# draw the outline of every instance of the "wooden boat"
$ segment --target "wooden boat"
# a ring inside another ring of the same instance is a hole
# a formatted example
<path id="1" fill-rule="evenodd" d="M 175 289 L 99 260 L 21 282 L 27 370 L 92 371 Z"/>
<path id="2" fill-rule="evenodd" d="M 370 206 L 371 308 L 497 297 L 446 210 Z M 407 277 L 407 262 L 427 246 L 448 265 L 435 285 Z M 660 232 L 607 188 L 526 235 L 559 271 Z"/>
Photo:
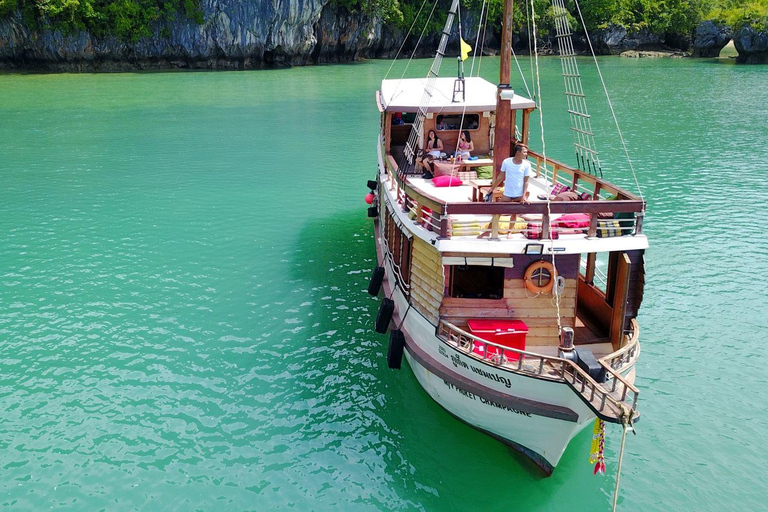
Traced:
<path id="1" fill-rule="evenodd" d="M 436 77 L 433 69 L 426 79 L 384 80 L 375 100 L 381 114 L 377 180 L 368 182 L 375 197 L 368 216 L 374 217 L 378 267 L 374 270 L 369 292 L 384 295 L 375 325 L 380 333 L 389 331 L 388 366 L 399 369 L 403 355 L 424 390 L 453 416 L 529 456 L 548 476 L 554 470 L 570 440 L 596 419 L 627 425 L 638 419 L 635 365 L 640 353 L 639 330 L 636 318 L 643 294 L 644 252 L 649 243 L 642 231 L 644 200 L 591 173 L 547 158 L 531 150 L 527 156 L 536 175 L 529 180 L 529 203 L 484 201 L 490 181 L 473 177 L 477 165 L 492 163 L 495 173 L 517 143 L 527 144 L 529 120 L 537 104 L 509 88 L 509 58 L 503 58 L 498 86 L 480 78 Z M 493 155 L 473 161 L 439 161 L 434 170 L 449 173 L 452 186 L 440 187 L 423 175 L 414 162 L 429 130 L 435 130 L 447 149 L 454 146 L 461 130 L 470 130 L 476 156 Z M 551 198 L 564 188 L 591 196 L 591 200 L 558 201 Z M 511 34 L 505 27 L 502 43 L 503 55 L 510 56 Z M 511 20 L 511 4 L 508 0 L 503 18 Z"/>

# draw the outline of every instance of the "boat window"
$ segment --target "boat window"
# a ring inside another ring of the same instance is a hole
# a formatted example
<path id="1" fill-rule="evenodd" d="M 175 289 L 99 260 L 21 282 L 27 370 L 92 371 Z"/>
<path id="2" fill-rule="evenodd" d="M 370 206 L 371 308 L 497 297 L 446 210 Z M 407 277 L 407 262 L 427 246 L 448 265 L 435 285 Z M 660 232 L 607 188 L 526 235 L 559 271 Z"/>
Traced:
<path id="1" fill-rule="evenodd" d="M 463 265 L 453 265 L 449 267 L 451 271 L 450 292 L 450 296 L 457 298 L 494 299 L 499 299 L 503 298 L 504 279 L 504 268 L 498 267 Z"/>
<path id="2" fill-rule="evenodd" d="M 436 119 L 436 128 L 438 131 L 447 130 L 474 130 L 479 128 L 479 114 L 466 114 L 462 116 L 461 114 L 457 114 L 455 115 L 438 115 Z M 462 118 L 463 116 L 463 124 L 462 122 Z"/>

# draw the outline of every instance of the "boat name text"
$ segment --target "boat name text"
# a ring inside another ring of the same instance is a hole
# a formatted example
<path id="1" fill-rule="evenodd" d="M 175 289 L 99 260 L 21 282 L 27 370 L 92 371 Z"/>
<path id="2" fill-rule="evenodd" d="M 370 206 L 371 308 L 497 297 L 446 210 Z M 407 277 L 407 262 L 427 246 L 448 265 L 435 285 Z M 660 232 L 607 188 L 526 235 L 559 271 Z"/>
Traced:
<path id="1" fill-rule="evenodd" d="M 445 385 L 450 389 L 454 390 L 468 398 L 474 400 L 478 400 L 482 403 L 493 407 L 528 417 L 532 417 L 531 413 L 519 410 L 493 401 L 475 394 L 469 391 L 459 387 L 446 380 L 444 380 Z"/>
<path id="2" fill-rule="evenodd" d="M 510 379 L 493 372 L 489 372 L 481 368 L 478 368 L 471 364 L 467 364 L 458 354 L 448 355 L 443 347 L 439 346 L 439 353 L 445 357 L 450 357 L 451 362 L 456 368 L 460 367 L 471 370 L 471 371 L 488 379 L 502 384 L 507 388 L 511 388 L 511 383 Z"/>

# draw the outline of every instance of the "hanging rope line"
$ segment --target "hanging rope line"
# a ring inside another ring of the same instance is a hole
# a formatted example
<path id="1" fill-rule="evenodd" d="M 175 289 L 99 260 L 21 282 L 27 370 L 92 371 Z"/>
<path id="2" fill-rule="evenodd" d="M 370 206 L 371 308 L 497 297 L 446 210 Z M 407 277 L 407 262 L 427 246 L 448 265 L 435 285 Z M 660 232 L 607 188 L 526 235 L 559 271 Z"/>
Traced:
<path id="1" fill-rule="evenodd" d="M 416 23 L 423 10 L 428 0 L 424 0 L 408 31 L 401 44 L 386 74 L 385 75 L 384 79 L 387 79 L 394 65 L 403 49 L 408 38 L 411 34 Z M 412 59 L 415 49 L 411 56 Z M 419 41 L 422 40 L 420 36 Z M 422 34 L 422 36 L 424 32 L 424 28 Z M 410 64 L 410 58 L 409 61 Z"/>
<path id="2" fill-rule="evenodd" d="M 516 64 L 528 96 L 531 97 L 531 92 L 522 70 L 516 54 L 512 48 L 512 54 Z M 532 63 L 532 58 L 531 61 Z"/>
<path id="3" fill-rule="evenodd" d="M 480 73 L 480 67 L 482 60 L 482 52 L 484 48 L 486 28 L 487 28 L 487 21 L 485 18 L 487 17 L 488 9 L 487 8 L 488 4 L 487 0 L 484 0 L 481 10 L 475 44 L 469 76 L 472 77 L 474 72 L 475 60 L 478 59 L 478 64 L 477 77 Z M 481 31 L 482 33 L 482 40 L 481 37 Z"/>
<path id="4" fill-rule="evenodd" d="M 587 111 L 586 99 L 577 62 L 567 17 L 569 13 L 565 7 L 563 0 L 552 0 L 553 12 L 565 90 L 576 152 L 577 166 L 582 170 L 591 174 L 602 177 L 602 171 L 591 125 L 591 117 Z"/>
<path id="5" fill-rule="evenodd" d="M 530 66 L 531 80 L 532 84 L 534 80 L 534 74 L 533 51 L 531 41 L 532 34 L 531 27 L 531 17 L 529 11 L 528 2 L 524 2 L 526 9 L 526 22 L 528 37 L 529 64 Z M 531 98 L 536 102 L 536 97 Z M 522 70 L 521 72 L 521 78 L 522 76 Z"/>
<path id="6" fill-rule="evenodd" d="M 415 46 L 399 79 L 398 86 L 394 89 L 389 101 L 390 101 L 400 93 L 402 81 L 408 69 L 423 38 L 430 20 L 434 14 L 437 4 L 436 2 L 432 8 L 426 22 L 423 27 Z M 392 62 L 390 66 L 390 71 L 394 64 L 396 57 Z M 422 9 L 426 4 L 427 0 L 423 0 Z M 418 14 L 412 25 L 413 26 L 418 18 Z M 403 45 L 406 43 L 404 38 Z M 419 12 L 421 14 L 421 8 Z"/>
<path id="7" fill-rule="evenodd" d="M 540 120 L 540 129 L 542 148 L 542 157 L 544 162 L 545 178 L 547 175 L 547 168 L 546 147 L 544 131 L 543 112 L 541 99 L 540 71 L 538 58 L 537 31 L 535 17 L 535 13 L 534 0 L 530 0 L 531 18 L 533 33 L 534 56 L 535 62 L 535 81 L 538 107 Z M 551 202 L 547 193 L 547 221 L 548 225 L 547 230 L 550 234 L 550 244 L 551 260 L 553 267 L 553 274 L 550 278 L 554 280 L 557 273 L 556 258 L 554 249 L 554 239 L 551 235 Z M 556 306 L 558 333 L 562 332 L 562 324 L 560 302 L 560 293 L 559 286 L 553 286 L 553 295 L 556 300 Z M 551 177 L 554 185 L 554 176 Z"/>
<path id="8" fill-rule="evenodd" d="M 640 186 L 627 148 L 626 143 L 620 128 L 619 123 L 602 74 L 599 66 L 597 60 L 591 41 L 580 7 L 578 0 L 575 0 L 575 4 L 594 62 L 599 77 L 611 112 L 613 117 L 616 128 L 629 166 L 633 176 L 638 192 L 643 203 L 643 214 L 645 211 L 645 202 L 642 191 Z"/>
<path id="9" fill-rule="evenodd" d="M 434 89 L 435 82 L 438 76 L 451 28 L 458 9 L 459 0 L 453 0 L 452 4 L 447 17 L 436 54 L 426 78 L 426 83 L 424 88 L 422 97 L 416 117 L 410 131 L 409 136 L 404 149 L 404 161 L 401 167 L 405 173 L 410 172 L 414 167 L 424 122 Z M 434 10 L 434 6 L 431 14 L 430 12 L 430 20 Z M 427 23 L 424 30 L 426 30 Z"/>
<path id="10" fill-rule="evenodd" d="M 622 405 L 623 411 L 621 417 L 622 425 L 623 429 L 620 453 L 617 469 L 616 483 L 615 487 L 612 511 L 616 511 L 620 482 L 620 478 L 623 459 L 625 448 L 625 444 L 627 432 L 630 429 L 628 415 L 631 415 L 631 412 L 626 410 Z"/>

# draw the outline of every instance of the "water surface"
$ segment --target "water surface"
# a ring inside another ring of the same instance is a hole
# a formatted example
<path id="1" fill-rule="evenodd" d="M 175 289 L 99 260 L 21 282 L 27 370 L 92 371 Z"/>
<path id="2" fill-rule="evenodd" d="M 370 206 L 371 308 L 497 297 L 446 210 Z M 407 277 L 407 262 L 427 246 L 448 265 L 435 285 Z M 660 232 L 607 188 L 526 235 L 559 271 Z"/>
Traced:
<path id="1" fill-rule="evenodd" d="M 373 260 L 372 226 L 365 214 L 365 181 L 374 176 L 378 118 L 373 95 L 390 62 L 368 62 L 351 65 L 254 72 L 45 75 L 0 75 L 0 454 L 2 506 L 9 509 L 146 510 L 610 510 L 620 439 L 619 428 L 609 428 L 606 477 L 593 477 L 587 460 L 591 434 L 585 431 L 572 442 L 552 478 L 545 479 L 504 446 L 454 420 L 420 389 L 409 369 L 398 372 L 385 368 L 386 338 L 371 329 L 378 302 L 364 294 Z M 642 353 L 638 367 L 642 420 L 627 441 L 619 503 L 622 510 L 748 510 L 765 508 L 768 422 L 762 340 L 768 326 L 763 276 L 768 274 L 767 244 L 759 213 L 767 192 L 768 68 L 737 66 L 719 61 L 604 59 L 600 61 L 637 175 L 628 170 L 590 61 L 580 59 L 605 174 L 630 191 L 640 187 L 650 209 L 644 225 L 653 245 L 646 255 L 646 294 L 640 317 Z M 557 59 L 540 60 L 547 155 L 571 163 L 572 152 Z M 495 82 L 499 61 L 485 58 L 481 74 Z M 423 77 L 429 62 L 416 60 L 406 74 Z M 531 146 L 542 149 L 537 130 Z"/>

